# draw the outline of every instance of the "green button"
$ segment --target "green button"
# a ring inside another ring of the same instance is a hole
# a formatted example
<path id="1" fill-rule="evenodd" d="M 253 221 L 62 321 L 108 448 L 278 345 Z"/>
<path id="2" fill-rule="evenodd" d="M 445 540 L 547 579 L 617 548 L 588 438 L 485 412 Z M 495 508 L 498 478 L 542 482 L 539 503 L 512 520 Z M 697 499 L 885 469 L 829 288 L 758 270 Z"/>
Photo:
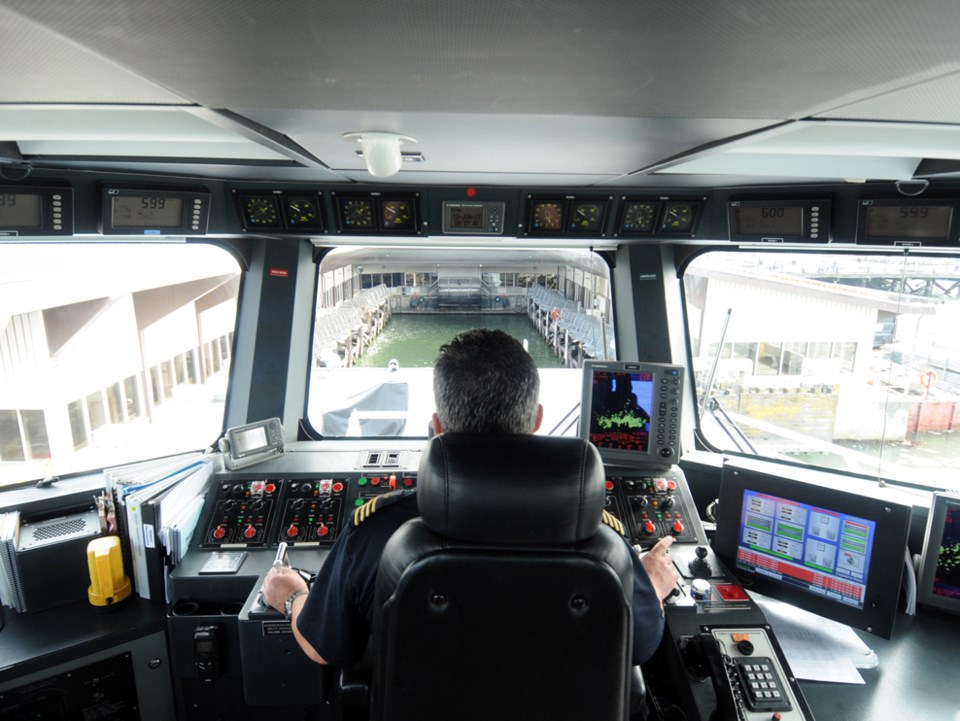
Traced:
<path id="1" fill-rule="evenodd" d="M 367 484 L 369 480 L 365 477 L 360 477 L 358 480 L 358 485 L 363 486 Z"/>
<path id="2" fill-rule="evenodd" d="M 362 506 L 365 502 L 364 499 L 358 498 L 355 502 L 355 506 L 360 507 L 358 506 Z"/>

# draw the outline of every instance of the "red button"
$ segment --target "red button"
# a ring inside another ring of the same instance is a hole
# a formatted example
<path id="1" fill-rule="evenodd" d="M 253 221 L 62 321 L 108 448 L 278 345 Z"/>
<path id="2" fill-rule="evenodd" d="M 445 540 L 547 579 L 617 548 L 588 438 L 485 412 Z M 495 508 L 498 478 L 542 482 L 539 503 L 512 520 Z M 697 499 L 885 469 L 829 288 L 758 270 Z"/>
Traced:
<path id="1" fill-rule="evenodd" d="M 647 534 L 651 534 L 655 531 L 655 527 L 653 523 L 648 520 L 644 525 L 644 532 Z"/>
<path id="2" fill-rule="evenodd" d="M 213 535 L 216 539 L 220 539 L 225 536 L 226 532 L 223 526 L 219 526 L 214 530 Z"/>
<path id="3" fill-rule="evenodd" d="M 379 477 L 375 477 L 370 481 L 371 485 L 377 486 L 381 484 L 381 480 Z"/>
<path id="4" fill-rule="evenodd" d="M 299 532 L 298 528 L 295 524 L 291 524 L 291 526 L 286 530 L 286 535 L 291 538 L 298 536 Z"/>
<path id="5" fill-rule="evenodd" d="M 667 483 L 667 488 L 670 490 L 676 490 L 677 488 L 677 483 L 673 480 L 668 480 Z"/>
<path id="6" fill-rule="evenodd" d="M 327 536 L 329 533 L 328 527 L 323 524 L 321 524 L 317 531 L 318 536 L 323 537 Z"/>
<path id="7" fill-rule="evenodd" d="M 675 534 L 681 534 L 684 530 L 684 526 L 678 518 L 674 524 L 672 529 Z"/>
<path id="8" fill-rule="evenodd" d="M 413 479 L 411 478 L 405 478 L 403 481 L 404 486 L 408 488 L 413 486 Z"/>
<path id="9" fill-rule="evenodd" d="M 342 491 L 344 487 L 342 483 L 340 482 L 335 482 L 332 487 L 333 491 L 338 493 Z"/>
<path id="10" fill-rule="evenodd" d="M 613 490 L 614 488 L 614 483 L 611 481 L 607 480 L 605 483 L 606 490 Z"/>
<path id="11" fill-rule="evenodd" d="M 268 483 L 265 487 L 265 491 L 266 493 L 271 494 L 276 490 L 276 486 L 272 483 Z"/>
<path id="12" fill-rule="evenodd" d="M 249 525 L 244 532 L 244 536 L 247 538 L 253 538 L 257 533 L 256 529 L 253 525 Z"/>

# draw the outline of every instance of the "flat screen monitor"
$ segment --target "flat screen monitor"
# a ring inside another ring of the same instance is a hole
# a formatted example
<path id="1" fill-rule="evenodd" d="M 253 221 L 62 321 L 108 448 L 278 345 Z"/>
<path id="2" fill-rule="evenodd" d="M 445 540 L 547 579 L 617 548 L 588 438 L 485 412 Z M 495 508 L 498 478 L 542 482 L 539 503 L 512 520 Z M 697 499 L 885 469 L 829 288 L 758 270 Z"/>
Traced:
<path id="1" fill-rule="evenodd" d="M 588 360 L 584 366 L 581 406 L 580 435 L 595 445 L 605 463 L 616 465 L 629 465 L 633 464 L 667 466 L 677 462 L 679 455 L 679 434 L 684 371 L 683 366 L 641 362 Z"/>
<path id="2" fill-rule="evenodd" d="M 919 571 L 917 602 L 921 604 L 960 614 L 960 494 L 935 493 L 928 521 Z"/>
<path id="3" fill-rule="evenodd" d="M 910 517 L 910 506 L 836 487 L 843 480 L 829 473 L 769 464 L 755 465 L 747 461 L 727 461 L 723 468 L 718 507 L 715 552 L 745 588 L 791 603 L 811 612 L 889 639 L 898 607 Z"/>

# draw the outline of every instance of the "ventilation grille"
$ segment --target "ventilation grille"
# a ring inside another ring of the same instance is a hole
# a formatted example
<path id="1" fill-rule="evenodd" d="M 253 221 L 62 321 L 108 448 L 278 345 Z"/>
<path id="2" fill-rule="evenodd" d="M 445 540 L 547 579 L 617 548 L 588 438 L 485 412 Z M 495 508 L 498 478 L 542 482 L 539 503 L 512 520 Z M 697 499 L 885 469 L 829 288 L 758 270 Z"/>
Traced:
<path id="1" fill-rule="evenodd" d="M 92 537 L 99 534 L 100 528 L 98 517 L 96 511 L 90 511 L 81 514 L 51 519 L 35 523 L 26 523 L 21 526 L 19 552 L 38 548 L 88 536 Z"/>

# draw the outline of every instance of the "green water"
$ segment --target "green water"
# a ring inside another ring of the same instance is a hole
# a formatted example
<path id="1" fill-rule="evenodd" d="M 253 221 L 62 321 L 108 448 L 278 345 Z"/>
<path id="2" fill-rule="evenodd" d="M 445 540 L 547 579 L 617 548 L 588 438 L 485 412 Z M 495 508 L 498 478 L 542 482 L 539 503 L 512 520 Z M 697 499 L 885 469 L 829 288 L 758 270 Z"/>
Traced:
<path id="1" fill-rule="evenodd" d="M 453 314 L 449 315 L 417 314 L 394 314 L 390 319 L 384 332 L 365 350 L 364 354 L 355 365 L 359 367 L 387 367 L 390 359 L 396 359 L 402 368 L 421 368 L 432 367 L 441 346 L 462 331 L 481 327 L 502 330 L 521 341 L 527 340 L 529 350 L 539 368 L 564 368 L 563 364 L 550 347 L 540 336 L 526 315 L 484 314 Z"/>

